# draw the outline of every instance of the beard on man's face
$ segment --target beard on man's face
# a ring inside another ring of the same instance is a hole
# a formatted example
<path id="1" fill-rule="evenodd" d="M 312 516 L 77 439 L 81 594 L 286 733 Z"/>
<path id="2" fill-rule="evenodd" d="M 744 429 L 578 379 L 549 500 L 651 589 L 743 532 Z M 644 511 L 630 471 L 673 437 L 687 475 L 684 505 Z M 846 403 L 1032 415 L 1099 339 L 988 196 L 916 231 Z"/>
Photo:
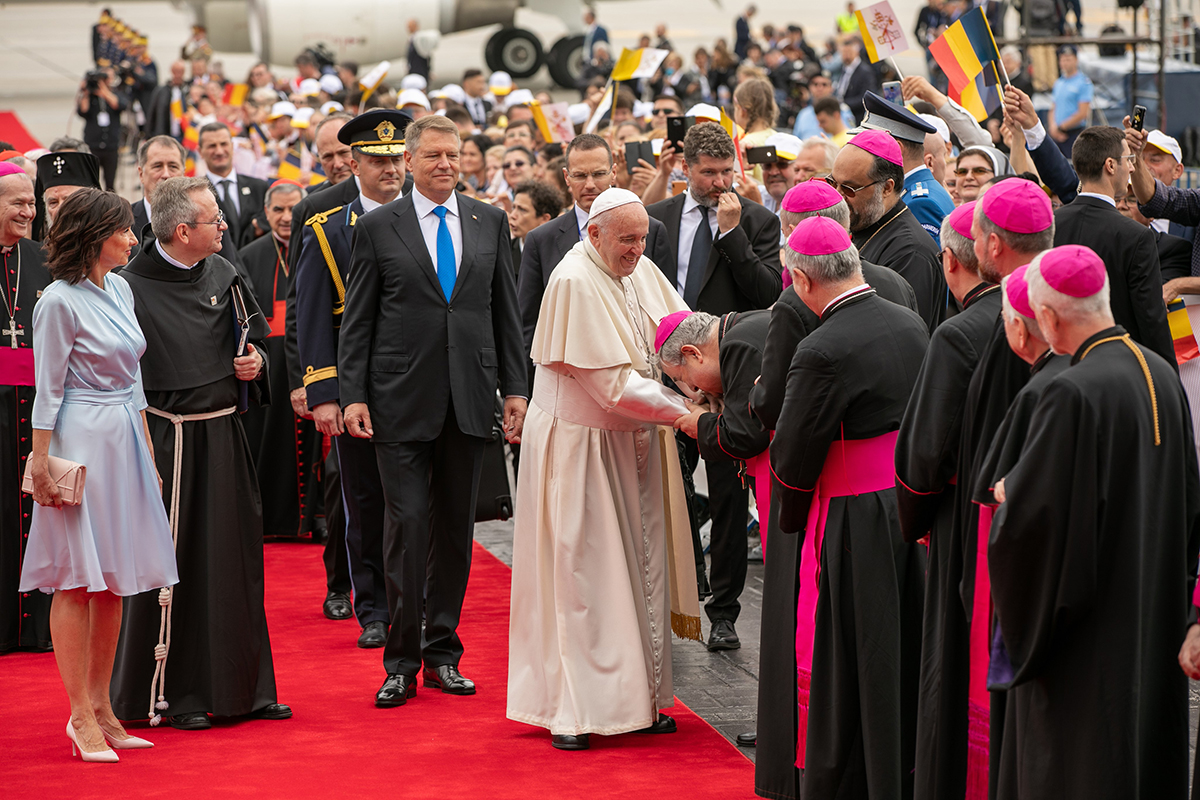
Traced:
<path id="1" fill-rule="evenodd" d="M 854 205 L 849 205 L 850 215 L 850 232 L 856 232 L 875 224 L 884 215 L 884 205 L 882 196 L 883 190 L 882 185 L 876 185 L 870 198 L 859 212 Z"/>

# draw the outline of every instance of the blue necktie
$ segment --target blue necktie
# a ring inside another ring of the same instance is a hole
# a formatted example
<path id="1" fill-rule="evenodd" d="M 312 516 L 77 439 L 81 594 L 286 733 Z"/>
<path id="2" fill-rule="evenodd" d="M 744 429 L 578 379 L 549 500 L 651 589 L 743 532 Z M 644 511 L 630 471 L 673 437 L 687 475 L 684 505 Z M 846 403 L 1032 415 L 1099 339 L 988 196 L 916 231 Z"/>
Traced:
<path id="1" fill-rule="evenodd" d="M 439 219 L 437 235 L 437 275 L 447 301 L 451 298 L 456 280 L 456 270 L 454 246 L 446 220 L 448 209 L 443 206 L 438 206 L 433 210 Z"/>

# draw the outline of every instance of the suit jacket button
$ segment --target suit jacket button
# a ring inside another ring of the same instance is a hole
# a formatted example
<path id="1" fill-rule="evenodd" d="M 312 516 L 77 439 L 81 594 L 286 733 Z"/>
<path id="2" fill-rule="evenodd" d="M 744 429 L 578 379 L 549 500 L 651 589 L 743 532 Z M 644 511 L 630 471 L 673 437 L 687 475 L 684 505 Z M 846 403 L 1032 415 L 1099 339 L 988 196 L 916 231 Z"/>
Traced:
<path id="1" fill-rule="evenodd" d="M 454 309 L 453 306 L 449 306 L 448 309 L 448 311 L 452 313 Z"/>

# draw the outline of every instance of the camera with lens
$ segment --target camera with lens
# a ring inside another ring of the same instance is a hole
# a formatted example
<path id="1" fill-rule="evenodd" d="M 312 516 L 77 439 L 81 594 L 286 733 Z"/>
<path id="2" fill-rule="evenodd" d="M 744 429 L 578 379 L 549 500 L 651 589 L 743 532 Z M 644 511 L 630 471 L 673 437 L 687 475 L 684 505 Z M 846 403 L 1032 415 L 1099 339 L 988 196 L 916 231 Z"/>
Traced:
<path id="1" fill-rule="evenodd" d="M 90 91 L 97 91 L 100 85 L 108 80 L 107 72 L 101 70 L 93 70 L 85 73 L 85 80 L 86 88 Z"/>

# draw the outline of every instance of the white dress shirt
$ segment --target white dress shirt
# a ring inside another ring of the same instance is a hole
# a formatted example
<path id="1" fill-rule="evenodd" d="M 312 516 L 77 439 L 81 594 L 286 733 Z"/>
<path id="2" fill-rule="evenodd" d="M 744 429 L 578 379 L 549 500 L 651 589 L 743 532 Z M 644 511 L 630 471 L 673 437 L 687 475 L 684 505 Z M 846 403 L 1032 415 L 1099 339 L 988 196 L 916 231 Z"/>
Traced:
<path id="1" fill-rule="evenodd" d="M 1101 200 L 1107 203 L 1115 209 L 1116 205 L 1114 198 L 1104 194 L 1089 192 L 1079 192 L 1076 197 L 1089 197 Z"/>
<path id="2" fill-rule="evenodd" d="M 359 199 L 363 207 L 363 213 L 365 214 L 378 208 L 383 204 L 375 201 L 366 196 L 362 191 L 361 183 L 358 176 L 352 176 L 359 191 Z"/>
<path id="3" fill-rule="evenodd" d="M 232 169 L 226 177 L 221 177 L 210 173 L 208 177 L 217 191 L 217 197 L 223 199 L 227 193 L 229 203 L 233 206 L 229 209 L 236 215 L 240 215 L 240 205 L 239 190 L 237 180 L 237 171 Z"/>
<path id="4" fill-rule="evenodd" d="M 678 253 L 677 290 L 682 297 L 686 284 L 690 257 L 695 237 L 702 219 L 702 215 L 699 204 L 688 189 L 685 193 L 685 198 L 681 218 L 679 234 Z M 714 245 L 718 238 L 717 208 L 709 208 L 708 221 L 711 229 Z"/>
<path id="5" fill-rule="evenodd" d="M 579 232 L 580 240 L 588 239 L 587 230 L 587 225 L 590 214 L 584 211 L 576 204 L 573 208 Z"/>
<path id="6" fill-rule="evenodd" d="M 147 221 L 148 223 L 152 221 L 152 211 L 151 206 L 147 198 L 143 198 L 143 201 L 146 212 Z M 136 233 L 140 236 L 140 232 Z"/>
<path id="7" fill-rule="evenodd" d="M 412 195 L 414 208 L 431 261 L 436 269 L 438 265 L 437 235 L 440 221 L 434 210 L 438 204 L 426 197 L 415 186 Z M 462 226 L 456 192 L 452 192 L 448 200 L 443 204 L 448 210 L 445 219 L 454 246 L 456 275 L 460 269 L 463 249 Z"/>
<path id="8" fill-rule="evenodd" d="M 1150 221 L 1150 229 L 1163 233 L 1169 233 L 1170 224 L 1170 220 L 1164 219 L 1155 219 Z"/>

